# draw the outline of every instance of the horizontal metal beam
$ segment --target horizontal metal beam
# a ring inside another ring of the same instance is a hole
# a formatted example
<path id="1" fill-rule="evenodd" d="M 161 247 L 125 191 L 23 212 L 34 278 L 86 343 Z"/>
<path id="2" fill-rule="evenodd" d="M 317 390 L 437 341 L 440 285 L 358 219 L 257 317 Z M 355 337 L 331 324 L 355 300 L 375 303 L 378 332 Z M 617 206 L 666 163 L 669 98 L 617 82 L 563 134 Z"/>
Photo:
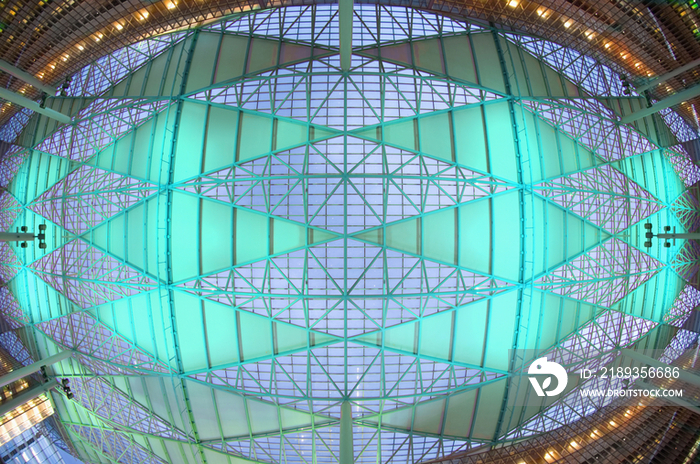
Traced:
<path id="1" fill-rule="evenodd" d="M 44 359 L 38 361 L 34 363 L 16 370 L 12 371 L 7 374 L 0 377 L 0 388 L 29 375 L 39 371 L 42 366 L 49 366 L 59 362 L 71 356 L 73 352 L 68 350 L 66 350 Z"/>
<path id="2" fill-rule="evenodd" d="M 700 233 L 660 233 L 653 236 L 663 239 L 684 239 L 689 240 L 691 239 L 696 240 L 700 240 Z"/>
<path id="3" fill-rule="evenodd" d="M 0 232 L 0 242 L 19 242 L 32 241 L 35 239 L 35 235 L 33 233 L 13 232 Z"/>
<path id="4" fill-rule="evenodd" d="M 658 112 L 659 111 L 681 103 L 685 101 L 700 95 L 700 85 L 697 85 L 670 96 L 652 105 L 651 107 L 640 110 L 623 117 L 620 122 L 626 124 Z"/>
<path id="5" fill-rule="evenodd" d="M 11 102 L 58 121 L 67 124 L 71 122 L 71 118 L 66 115 L 49 108 L 41 108 L 39 104 L 21 95 L 6 89 L 0 87 L 0 98 Z"/>
<path id="6" fill-rule="evenodd" d="M 55 96 L 57 92 L 56 88 L 45 84 L 40 80 L 31 74 L 24 71 L 3 60 L 0 60 L 0 70 L 10 74 L 15 77 L 46 93 L 50 96 Z"/>

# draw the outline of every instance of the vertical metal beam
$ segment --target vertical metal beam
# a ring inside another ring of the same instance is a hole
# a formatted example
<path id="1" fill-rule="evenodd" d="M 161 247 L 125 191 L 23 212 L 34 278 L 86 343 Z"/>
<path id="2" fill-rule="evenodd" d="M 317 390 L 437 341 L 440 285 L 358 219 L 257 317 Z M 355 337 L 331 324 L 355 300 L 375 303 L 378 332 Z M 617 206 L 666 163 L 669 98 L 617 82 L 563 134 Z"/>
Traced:
<path id="1" fill-rule="evenodd" d="M 343 72 L 349 71 L 351 63 L 352 47 L 353 12 L 353 0 L 339 0 L 339 31 L 340 53 L 341 68 Z"/>
<path id="2" fill-rule="evenodd" d="M 15 77 L 46 93 L 50 96 L 55 96 L 57 92 L 56 88 L 45 84 L 40 80 L 31 74 L 24 71 L 3 60 L 0 60 L 0 70 L 10 74 Z"/>
<path id="3" fill-rule="evenodd" d="M 340 433 L 340 441 L 339 464 L 353 464 L 354 460 L 353 440 L 352 419 L 352 410 L 351 405 L 348 401 L 344 401 L 341 406 Z"/>
<path id="4" fill-rule="evenodd" d="M 4 88 L 0 88 L 0 98 L 11 102 L 53 119 L 58 120 L 59 122 L 67 124 L 71 122 L 71 118 L 66 115 L 49 108 L 41 108 L 39 104 L 21 95 Z"/>
<path id="5" fill-rule="evenodd" d="M 626 116 L 621 119 L 621 123 L 625 124 L 645 117 L 658 112 L 659 111 L 673 106 L 700 95 L 700 85 L 697 85 L 670 96 L 660 101 L 648 108 L 637 111 Z"/>
<path id="6" fill-rule="evenodd" d="M 34 363 L 11 372 L 1 377 L 0 378 L 0 388 L 29 375 L 39 371 L 42 366 L 49 366 L 59 362 L 71 356 L 73 352 L 69 350 L 65 350 L 47 358 L 38 361 Z"/>

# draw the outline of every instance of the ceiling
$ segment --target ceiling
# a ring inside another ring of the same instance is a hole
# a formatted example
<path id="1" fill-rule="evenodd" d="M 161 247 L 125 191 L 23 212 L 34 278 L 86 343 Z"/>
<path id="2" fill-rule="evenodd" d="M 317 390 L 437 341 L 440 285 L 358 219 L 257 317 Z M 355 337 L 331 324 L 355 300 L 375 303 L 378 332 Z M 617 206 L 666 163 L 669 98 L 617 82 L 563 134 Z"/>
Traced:
<path id="1" fill-rule="evenodd" d="M 411 2 L 413 7 L 495 24 L 500 27 L 549 39 L 593 57 L 628 75 L 633 83 L 643 83 L 646 79 L 659 76 L 700 58 L 699 19 L 696 0 L 666 2 L 653 0 L 631 2 L 626 0 L 556 1 L 500 0 L 438 1 Z M 0 21 L 4 28 L 0 35 L 0 58 L 43 78 L 49 84 L 56 85 L 90 61 L 135 41 L 178 28 L 185 28 L 235 12 L 285 5 L 309 4 L 314 2 L 300 1 L 277 2 L 264 0 L 246 2 L 186 0 L 142 1 L 127 0 L 123 1 L 82 0 L 25 2 L 21 0 L 6 0 L 0 3 Z M 698 69 L 692 69 L 651 90 L 651 98 L 658 100 L 692 85 L 698 81 Z M 692 105 L 698 110 L 698 100 L 690 100 L 688 105 L 680 105 L 675 109 L 697 129 L 697 121 Z M 23 83 L 4 74 L 0 79 L 0 85 L 18 92 L 24 88 Z M 1 124 L 17 110 L 9 107 L 0 118 Z M 26 96 L 39 98 L 34 88 L 25 88 Z"/>
<path id="2" fill-rule="evenodd" d="M 83 456 L 97 462 L 301 462 L 310 456 L 333 463 L 338 453 L 339 416 L 343 401 L 351 401 L 359 462 L 426 460 L 466 449 L 543 433 L 603 405 L 572 394 L 556 404 L 523 405 L 514 375 L 536 356 L 547 354 L 571 366 L 596 366 L 613 360 L 620 345 L 656 348 L 687 341 L 679 329 L 698 296 L 681 276 L 696 265 L 693 245 L 643 247 L 642 222 L 694 229 L 698 219 L 686 189 L 700 174 L 679 152 L 664 148 L 653 116 L 625 126 L 618 119 L 645 106 L 643 97 L 626 96 L 614 70 L 560 45 L 508 29 L 548 35 L 593 55 L 607 56 L 622 46 L 636 57 L 661 58 L 668 48 L 626 43 L 630 34 L 656 33 L 628 15 L 627 5 L 600 7 L 598 19 L 607 15 L 626 25 L 622 30 L 596 29 L 589 40 L 577 25 L 596 17 L 594 11 L 561 3 L 556 8 L 574 23 L 525 2 L 451 11 L 476 17 L 467 23 L 397 7 L 356 6 L 353 73 L 339 72 L 334 6 L 282 9 L 212 21 L 226 8 L 214 2 L 155 2 L 144 15 L 143 5 L 113 4 L 96 18 L 86 17 L 96 4 L 74 2 L 59 21 L 28 45 L 19 62 L 36 46 L 34 70 L 53 83 L 74 72 L 68 97 L 48 99 L 47 106 L 71 115 L 74 123 L 61 126 L 46 117 L 26 118 L 16 146 L 0 167 L 2 228 L 47 223 L 47 250 L 2 246 L 3 316 L 29 334 L 41 358 L 61 349 L 76 350 L 74 359 L 55 367 L 57 375 L 70 378 L 76 401 L 54 394 L 61 419 Z M 208 22 L 195 28 L 134 43 L 147 34 L 188 26 L 189 22 Z M 695 42 L 678 39 L 676 54 L 693 60 Z M 61 45 L 65 59 L 41 51 L 41 41 Z M 60 24 L 80 19 L 93 23 L 72 33 Z M 37 18 L 44 22 L 60 5 L 50 1 Z M 531 350 L 520 359 L 507 349 Z M 450 5 L 433 3 L 423 7 L 446 10 Z M 660 18 L 668 7 L 651 7 Z M 488 29 L 488 19 L 506 29 Z"/>
<path id="3" fill-rule="evenodd" d="M 148 39 L 97 59 L 74 75 L 68 97 L 48 99 L 47 106 L 74 118 L 67 126 L 37 115 L 28 120 L 12 153 L 2 163 L 3 228 L 47 223 L 47 250 L 3 245 L 4 317 L 31 335 L 32 346 L 42 358 L 62 349 L 75 350 L 74 358 L 54 367 L 57 376 L 70 378 L 75 401 L 53 394 L 60 417 L 82 456 L 96 462 L 292 462 L 337 460 L 340 416 L 344 401 L 351 405 L 357 462 L 417 462 L 476 447 L 540 434 L 601 407 L 605 401 L 582 401 L 575 389 L 559 401 L 532 401 L 517 375 L 535 357 L 547 355 L 573 368 L 600 366 L 616 359 L 619 347 L 663 348 L 677 341 L 695 293 L 677 273 L 685 245 L 643 247 L 643 222 L 687 228 L 694 224 L 684 192 L 698 174 L 678 161 L 680 154 L 660 146 L 653 116 L 625 126 L 618 119 L 643 107 L 644 99 L 627 95 L 611 69 L 552 42 L 407 9 L 356 6 L 353 69 L 348 75 L 339 71 L 336 6 L 296 7 L 235 16 L 191 30 Z"/>

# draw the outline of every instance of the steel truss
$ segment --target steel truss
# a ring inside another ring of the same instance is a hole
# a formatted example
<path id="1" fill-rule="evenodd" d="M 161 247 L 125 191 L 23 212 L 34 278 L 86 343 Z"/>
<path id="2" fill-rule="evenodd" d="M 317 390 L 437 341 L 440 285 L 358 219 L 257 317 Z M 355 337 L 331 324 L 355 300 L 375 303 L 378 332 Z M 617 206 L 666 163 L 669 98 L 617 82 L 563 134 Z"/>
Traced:
<path id="1" fill-rule="evenodd" d="M 356 462 L 417 462 L 545 432 L 605 406 L 571 393 L 553 406 L 529 412 L 509 406 L 510 382 L 535 357 L 548 355 L 574 369 L 599 367 L 615 361 L 619 349 L 638 343 L 662 343 L 649 335 L 666 323 L 681 325 L 695 295 L 679 276 L 689 259 L 683 246 L 642 252 L 636 235 L 642 221 L 674 222 L 673 208 L 690 225 L 682 181 L 646 120 L 634 127 L 620 124 L 610 102 L 625 98 L 611 70 L 562 47 L 402 8 L 358 7 L 351 72 L 340 72 L 335 6 L 266 10 L 130 46 L 81 70 L 70 90 L 78 108 L 70 125 L 54 127 L 35 115 L 19 138 L 32 149 L 16 148 L 0 162 L 2 221 L 7 229 L 19 221 L 49 223 L 47 254 L 0 246 L 3 318 L 34 333 L 41 355 L 72 348 L 76 357 L 60 365 L 58 375 L 70 378 L 76 400 L 54 395 L 61 417 L 82 457 L 100 462 L 338 462 L 341 403 L 351 402 Z M 468 47 L 471 72 L 454 61 L 455 44 Z M 510 349 L 531 349 L 525 360 L 502 354 Z M 474 44 L 493 47 L 495 56 L 485 57 Z M 637 296 L 660 288 L 638 305 Z M 507 72 L 518 61 L 521 75 Z"/>

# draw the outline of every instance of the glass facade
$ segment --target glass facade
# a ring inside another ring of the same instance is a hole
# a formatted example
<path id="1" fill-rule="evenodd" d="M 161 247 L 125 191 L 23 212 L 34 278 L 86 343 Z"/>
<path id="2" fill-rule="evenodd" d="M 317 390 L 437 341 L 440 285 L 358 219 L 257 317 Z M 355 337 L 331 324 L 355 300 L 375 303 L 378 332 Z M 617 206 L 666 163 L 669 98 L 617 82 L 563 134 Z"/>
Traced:
<path id="1" fill-rule="evenodd" d="M 50 437 L 42 433 L 35 426 L 25 431 L 0 447 L 0 458 L 4 464 L 66 464 L 62 456 L 52 441 Z"/>

